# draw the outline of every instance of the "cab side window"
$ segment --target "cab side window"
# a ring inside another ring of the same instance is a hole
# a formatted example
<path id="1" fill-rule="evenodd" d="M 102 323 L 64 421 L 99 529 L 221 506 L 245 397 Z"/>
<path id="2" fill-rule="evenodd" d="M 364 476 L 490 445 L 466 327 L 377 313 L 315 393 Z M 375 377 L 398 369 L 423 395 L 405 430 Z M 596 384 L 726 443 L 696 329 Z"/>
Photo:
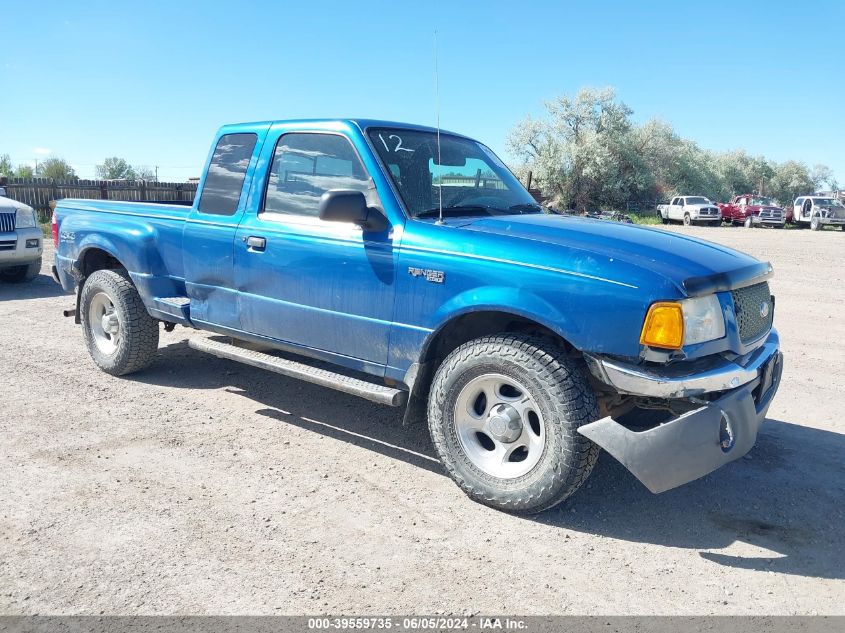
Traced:
<path id="1" fill-rule="evenodd" d="M 315 133 L 289 133 L 281 136 L 275 150 L 264 200 L 263 213 L 288 214 L 317 217 L 321 195 L 331 189 L 357 190 L 367 194 L 371 187 L 371 181 L 355 150 L 349 140 L 339 135 Z"/>
<path id="2" fill-rule="evenodd" d="M 242 133 L 240 134 L 228 134 L 221 136 L 216 146 L 207 172 L 199 202 L 198 210 L 203 213 L 228 216 L 234 214 L 238 207 L 246 173 L 257 141 L 257 136 L 252 133 Z"/>

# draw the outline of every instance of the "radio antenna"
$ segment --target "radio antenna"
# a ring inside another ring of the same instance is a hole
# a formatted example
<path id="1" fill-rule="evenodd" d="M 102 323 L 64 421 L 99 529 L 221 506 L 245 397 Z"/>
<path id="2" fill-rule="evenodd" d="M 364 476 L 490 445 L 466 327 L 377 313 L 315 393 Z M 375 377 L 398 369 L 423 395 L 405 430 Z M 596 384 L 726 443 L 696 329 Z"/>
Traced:
<path id="1" fill-rule="evenodd" d="M 438 49 L 437 31 L 435 28 L 434 33 L 434 59 L 435 81 L 436 121 L 436 127 L 437 133 L 436 137 L 438 158 L 437 164 L 439 207 L 439 211 L 437 223 L 443 225 L 442 178 L 442 164 L 441 153 L 440 130 L 440 109 L 439 86 Z"/>

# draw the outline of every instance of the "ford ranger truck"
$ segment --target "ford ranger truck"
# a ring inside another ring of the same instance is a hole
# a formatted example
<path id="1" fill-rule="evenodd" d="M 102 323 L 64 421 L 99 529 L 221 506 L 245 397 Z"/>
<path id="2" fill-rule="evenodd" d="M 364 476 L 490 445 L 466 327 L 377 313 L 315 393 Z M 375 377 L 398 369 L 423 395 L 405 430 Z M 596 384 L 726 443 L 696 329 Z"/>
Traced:
<path id="1" fill-rule="evenodd" d="M 769 284 L 772 266 L 729 248 L 656 229 L 546 213 L 488 147 L 467 137 L 420 126 L 369 120 L 308 120 L 227 125 L 216 134 L 193 206 L 67 199 L 57 202 L 55 274 L 66 291 L 76 296 L 74 314 L 95 365 L 116 376 L 142 370 L 155 360 L 161 324 L 167 331 L 178 325 L 206 332 L 188 337 L 191 348 L 406 410 L 406 422 L 426 417 L 434 447 L 447 473 L 472 499 L 510 512 L 535 513 L 551 507 L 572 495 L 586 480 L 604 447 L 653 492 L 665 491 L 705 475 L 749 452 L 781 380 L 782 360 Z"/>
<path id="2" fill-rule="evenodd" d="M 719 204 L 723 219 L 733 224 L 741 224 L 747 228 L 762 226 L 771 226 L 777 228 L 783 228 L 788 218 L 786 212 L 769 197 L 746 194 L 736 196 L 728 203 Z"/>
<path id="3" fill-rule="evenodd" d="M 32 207 L 8 198 L 0 197 L 0 282 L 16 283 L 32 281 L 40 272 L 42 263 L 43 241 L 43 233 L 38 225 L 36 213 Z"/>

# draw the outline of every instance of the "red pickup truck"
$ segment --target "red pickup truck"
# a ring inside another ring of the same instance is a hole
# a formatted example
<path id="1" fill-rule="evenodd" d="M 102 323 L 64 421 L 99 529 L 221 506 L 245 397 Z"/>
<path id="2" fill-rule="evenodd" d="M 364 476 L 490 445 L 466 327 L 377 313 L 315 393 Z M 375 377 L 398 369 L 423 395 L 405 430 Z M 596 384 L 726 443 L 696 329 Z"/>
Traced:
<path id="1" fill-rule="evenodd" d="M 733 198 L 730 202 L 717 204 L 721 211 L 722 219 L 733 224 L 742 224 L 747 227 L 765 225 L 783 229 L 786 221 L 791 221 L 786 211 L 780 207 L 769 197 L 747 194 L 742 194 Z"/>

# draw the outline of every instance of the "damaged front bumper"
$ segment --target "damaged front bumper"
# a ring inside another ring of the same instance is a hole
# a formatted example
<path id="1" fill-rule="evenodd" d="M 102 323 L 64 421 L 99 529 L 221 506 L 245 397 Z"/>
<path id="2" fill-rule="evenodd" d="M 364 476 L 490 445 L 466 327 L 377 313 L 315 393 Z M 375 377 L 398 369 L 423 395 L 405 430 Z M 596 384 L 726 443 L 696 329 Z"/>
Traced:
<path id="1" fill-rule="evenodd" d="M 597 378 L 625 393 L 657 398 L 694 398 L 701 406 L 655 427 L 642 431 L 631 430 L 609 417 L 578 428 L 579 432 L 606 450 L 624 465 L 652 492 L 659 493 L 697 479 L 746 454 L 754 445 L 759 427 L 764 419 L 781 380 L 783 361 L 774 329 L 765 344 L 746 357 L 708 367 L 699 374 L 665 370 L 662 374 L 614 364 L 610 370 L 605 361 L 592 357 L 589 361 L 590 369 Z M 706 402 L 698 396 L 718 392 L 717 398 Z M 600 368 L 606 373 L 596 375 Z"/>

